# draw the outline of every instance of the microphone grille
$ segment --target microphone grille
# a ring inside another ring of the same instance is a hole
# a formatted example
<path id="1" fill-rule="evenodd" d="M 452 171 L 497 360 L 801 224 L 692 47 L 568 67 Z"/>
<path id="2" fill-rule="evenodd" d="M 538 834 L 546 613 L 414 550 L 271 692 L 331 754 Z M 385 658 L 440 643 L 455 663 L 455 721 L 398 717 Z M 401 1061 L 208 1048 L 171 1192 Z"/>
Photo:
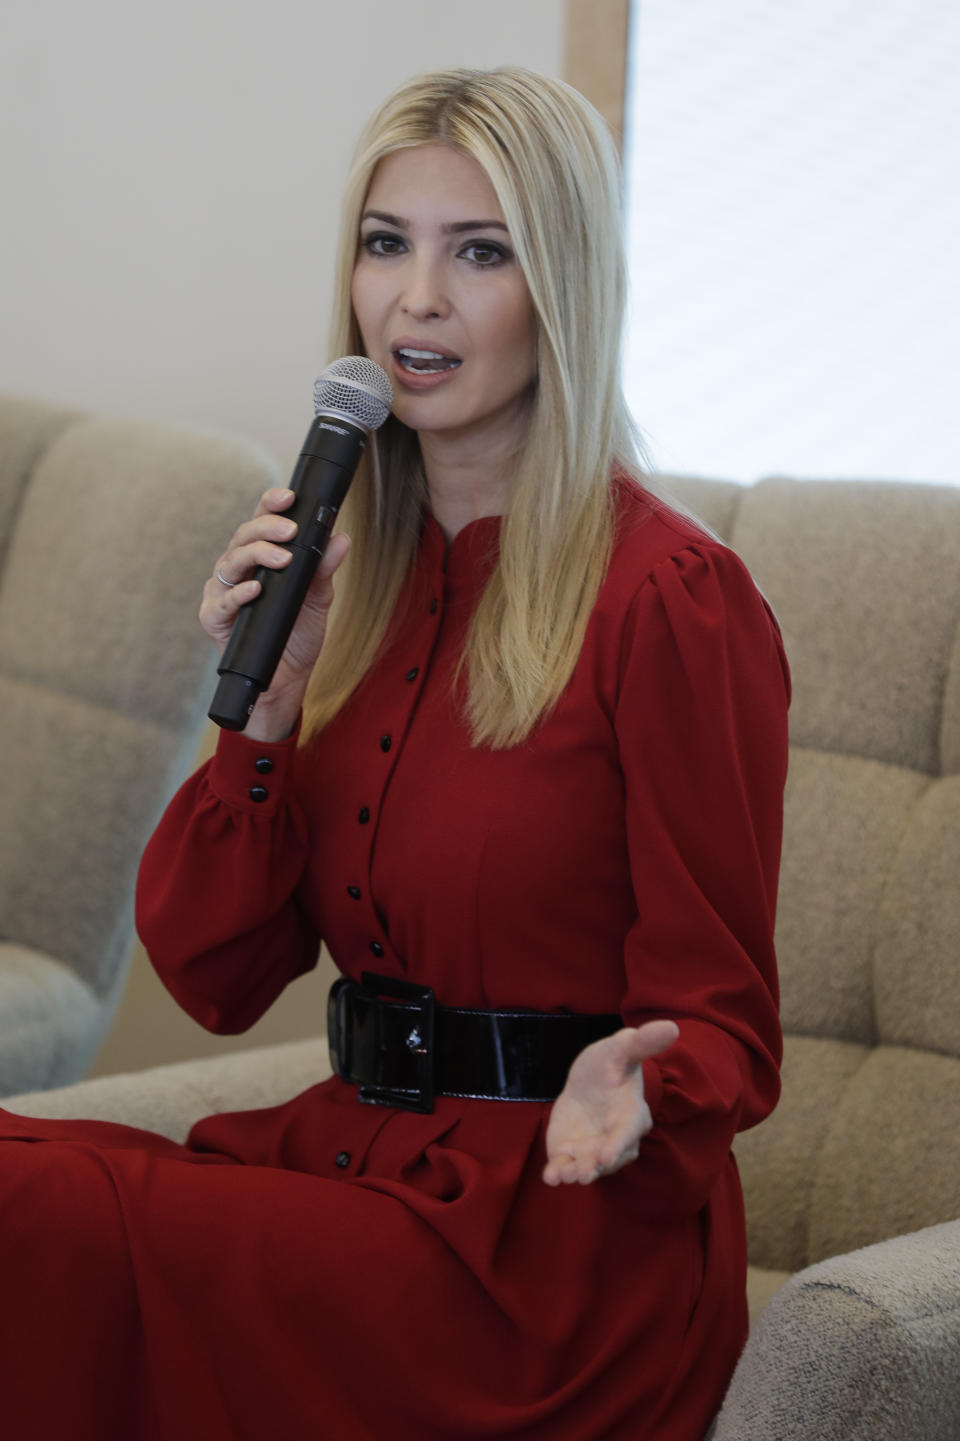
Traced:
<path id="1" fill-rule="evenodd" d="M 389 378 L 383 368 L 368 358 L 359 356 L 345 356 L 331 363 L 317 379 L 314 386 L 314 404 L 316 413 L 333 413 L 361 425 L 370 432 L 379 428 L 387 418 L 393 402 L 393 392 Z"/>

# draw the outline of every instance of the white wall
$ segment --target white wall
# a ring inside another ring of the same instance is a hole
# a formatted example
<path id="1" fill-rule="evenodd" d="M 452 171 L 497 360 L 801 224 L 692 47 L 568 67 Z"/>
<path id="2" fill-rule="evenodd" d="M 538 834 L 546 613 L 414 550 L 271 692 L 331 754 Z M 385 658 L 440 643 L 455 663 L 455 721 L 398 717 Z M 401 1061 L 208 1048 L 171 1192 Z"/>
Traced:
<path id="1" fill-rule="evenodd" d="M 488 0 L 480 7 L 451 0 L 409 0 L 404 4 L 229 0 L 92 0 L 81 7 L 64 0 L 4 0 L 0 28 L 0 388 L 109 412 L 241 431 L 266 445 L 286 465 L 294 458 L 310 418 L 312 379 L 323 366 L 339 193 L 353 141 L 368 112 L 400 81 L 420 71 L 450 65 L 516 63 L 559 74 L 563 39 L 563 0 Z"/>

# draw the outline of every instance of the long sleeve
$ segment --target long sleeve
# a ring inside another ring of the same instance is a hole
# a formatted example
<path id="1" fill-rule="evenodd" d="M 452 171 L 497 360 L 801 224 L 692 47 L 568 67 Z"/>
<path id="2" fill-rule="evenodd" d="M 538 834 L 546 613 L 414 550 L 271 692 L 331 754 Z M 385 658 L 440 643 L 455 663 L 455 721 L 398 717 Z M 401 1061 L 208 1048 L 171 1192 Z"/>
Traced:
<path id="1" fill-rule="evenodd" d="M 775 621 L 736 555 L 712 544 L 690 547 L 660 563 L 637 595 L 624 631 L 621 682 L 616 722 L 627 801 L 627 837 L 638 915 L 624 943 L 628 988 L 622 1013 L 630 1024 L 665 1016 L 679 1023 L 680 1039 L 664 1056 L 644 1063 L 645 1092 L 655 1122 L 632 1171 L 645 1208 L 699 1209 L 725 1164 L 734 1134 L 764 1119 L 778 1099 L 781 1044 L 773 937 L 787 750 L 789 676 Z"/>
<path id="2" fill-rule="evenodd" d="M 319 936 L 295 895 L 310 851 L 307 821 L 292 794 L 297 734 L 282 743 L 267 745 L 222 731 L 215 756 L 182 786 L 167 808 L 147 846 L 139 871 L 136 905 L 137 928 L 158 975 L 181 1007 L 207 1029 L 229 1035 L 245 1030 L 261 1016 L 289 982 L 316 964 Z"/>

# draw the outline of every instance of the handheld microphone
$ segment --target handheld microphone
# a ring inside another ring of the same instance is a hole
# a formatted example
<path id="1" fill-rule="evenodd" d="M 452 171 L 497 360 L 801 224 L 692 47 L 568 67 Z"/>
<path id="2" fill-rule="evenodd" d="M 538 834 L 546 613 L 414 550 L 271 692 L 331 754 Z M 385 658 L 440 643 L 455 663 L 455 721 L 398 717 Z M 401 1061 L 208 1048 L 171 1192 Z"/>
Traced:
<path id="1" fill-rule="evenodd" d="M 297 534 L 287 546 L 294 558 L 280 571 L 261 566 L 254 573 L 262 591 L 241 610 L 217 670 L 220 678 L 208 716 L 224 729 L 243 731 L 261 692 L 269 687 L 364 449 L 368 434 L 384 424 L 394 397 L 388 375 L 379 365 L 364 357 L 344 357 L 332 363 L 315 382 L 314 393 L 315 417 L 289 482 L 296 498 L 284 514 L 298 523 Z"/>

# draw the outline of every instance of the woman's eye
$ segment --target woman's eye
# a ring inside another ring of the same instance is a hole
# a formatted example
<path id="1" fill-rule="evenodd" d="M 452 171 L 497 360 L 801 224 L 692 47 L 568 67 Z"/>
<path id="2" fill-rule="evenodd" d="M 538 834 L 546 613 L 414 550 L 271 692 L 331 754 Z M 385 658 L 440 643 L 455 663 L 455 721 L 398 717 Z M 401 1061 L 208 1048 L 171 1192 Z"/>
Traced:
<path id="1" fill-rule="evenodd" d="M 403 246 L 402 240 L 398 235 L 390 233 L 371 233 L 361 238 L 361 245 L 369 254 L 390 256 L 401 253 Z"/>
<path id="2" fill-rule="evenodd" d="M 480 268 L 489 268 L 502 262 L 507 258 L 507 253 L 503 248 L 493 243 L 477 241 L 467 244 L 460 253 Z"/>

